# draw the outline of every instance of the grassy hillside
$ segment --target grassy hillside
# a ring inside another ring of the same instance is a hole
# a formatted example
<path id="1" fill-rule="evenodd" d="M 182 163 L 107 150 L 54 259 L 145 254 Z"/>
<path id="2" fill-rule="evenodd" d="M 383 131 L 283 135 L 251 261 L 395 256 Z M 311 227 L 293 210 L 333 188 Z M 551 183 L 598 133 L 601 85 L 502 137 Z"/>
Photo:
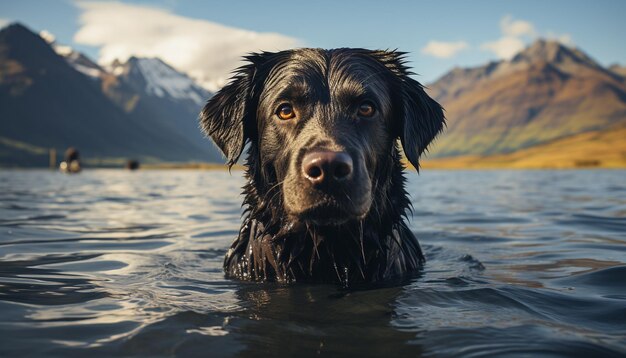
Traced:
<path id="1" fill-rule="evenodd" d="M 539 145 L 507 154 L 480 156 L 464 156 L 427 160 L 422 163 L 423 168 L 445 168 L 449 169 L 464 168 L 560 168 L 626 168 L 626 126 L 619 126 L 600 131 L 593 131 L 579 134 L 555 140 Z"/>

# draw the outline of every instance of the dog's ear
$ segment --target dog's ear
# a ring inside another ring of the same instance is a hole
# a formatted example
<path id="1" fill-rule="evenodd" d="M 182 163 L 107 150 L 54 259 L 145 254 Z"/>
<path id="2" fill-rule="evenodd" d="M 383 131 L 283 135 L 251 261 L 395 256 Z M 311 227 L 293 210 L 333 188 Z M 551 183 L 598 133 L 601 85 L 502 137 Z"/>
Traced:
<path id="1" fill-rule="evenodd" d="M 445 119 L 442 106 L 430 97 L 426 93 L 422 85 L 417 81 L 405 75 L 402 77 L 402 94 L 403 108 L 401 132 L 399 135 L 403 149 L 408 160 L 415 168 L 419 170 L 419 158 L 431 142 L 441 131 L 445 123 Z"/>
<path id="2" fill-rule="evenodd" d="M 255 126 L 256 105 L 255 100 L 255 84 L 257 80 L 257 70 L 266 54 L 253 54 L 246 57 L 248 63 L 236 70 L 229 83 L 214 95 L 204 107 L 200 115 L 200 126 L 205 134 L 211 138 L 227 158 L 229 167 L 234 165 L 240 157 L 246 143 L 251 138 L 252 130 Z"/>
<path id="3" fill-rule="evenodd" d="M 405 65 L 405 53 L 396 51 L 374 51 L 373 55 L 394 74 L 397 80 L 397 89 L 401 96 L 397 102 L 400 109 L 396 112 L 402 120 L 396 124 L 396 135 L 400 138 L 406 157 L 415 168 L 419 170 L 419 158 L 431 142 L 441 131 L 445 123 L 445 118 L 442 106 L 426 94 L 423 86 L 417 81 L 411 78 L 412 74 Z"/>

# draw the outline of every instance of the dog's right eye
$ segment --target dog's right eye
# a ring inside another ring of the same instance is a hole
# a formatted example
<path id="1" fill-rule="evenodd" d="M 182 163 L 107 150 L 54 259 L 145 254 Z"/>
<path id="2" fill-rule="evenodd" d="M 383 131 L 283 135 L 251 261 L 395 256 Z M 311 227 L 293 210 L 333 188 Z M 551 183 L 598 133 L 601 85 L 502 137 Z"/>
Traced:
<path id="1" fill-rule="evenodd" d="M 374 106 L 370 101 L 366 101 L 362 103 L 358 107 L 357 111 L 358 115 L 362 117 L 372 117 L 375 113 L 376 111 Z"/>
<path id="2" fill-rule="evenodd" d="M 278 108 L 276 112 L 276 115 L 282 120 L 287 120 L 291 119 L 295 117 L 295 112 L 292 106 L 288 104 L 281 104 Z"/>

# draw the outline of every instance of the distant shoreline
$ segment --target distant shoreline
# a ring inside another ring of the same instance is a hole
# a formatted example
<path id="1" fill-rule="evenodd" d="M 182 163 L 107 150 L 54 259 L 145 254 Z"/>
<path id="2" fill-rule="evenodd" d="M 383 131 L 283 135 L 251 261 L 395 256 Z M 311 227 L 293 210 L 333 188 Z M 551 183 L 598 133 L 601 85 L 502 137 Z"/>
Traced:
<path id="1" fill-rule="evenodd" d="M 507 162 L 492 158 L 485 158 L 485 159 L 473 157 L 453 157 L 451 158 L 445 158 L 422 161 L 421 168 L 427 169 L 464 170 L 473 169 L 477 170 L 502 169 L 539 170 L 562 170 L 583 169 L 587 170 L 600 169 L 626 169 L 626 161 L 622 162 L 613 162 L 597 160 L 573 160 L 554 163 L 540 162 L 514 162 L 516 161 Z"/>
<path id="2" fill-rule="evenodd" d="M 619 165 L 594 165 L 597 163 L 561 163 L 557 165 L 518 165 L 504 164 L 487 160 L 482 162 L 471 157 L 455 157 L 451 158 L 445 158 L 421 161 L 420 170 L 448 170 L 452 171 L 459 170 L 608 170 L 622 170 L 626 169 L 626 163 Z M 164 163 L 160 164 L 145 164 L 140 167 L 138 171 L 145 170 L 151 171 L 158 170 L 196 170 L 219 171 L 241 171 L 246 168 L 242 165 L 235 165 L 231 168 L 224 164 L 214 163 Z M 119 166 L 88 166 L 84 168 L 85 171 L 98 170 L 129 170 Z M 42 170 L 59 171 L 44 167 L 0 167 L 3 170 Z M 414 171 L 414 167 L 405 163 L 407 170 Z"/>

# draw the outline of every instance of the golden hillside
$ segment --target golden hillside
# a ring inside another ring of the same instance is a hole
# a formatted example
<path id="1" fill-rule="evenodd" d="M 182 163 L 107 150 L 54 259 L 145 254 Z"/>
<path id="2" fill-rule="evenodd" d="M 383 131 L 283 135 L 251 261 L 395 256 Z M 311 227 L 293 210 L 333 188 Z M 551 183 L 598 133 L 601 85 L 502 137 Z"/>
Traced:
<path id="1" fill-rule="evenodd" d="M 461 168 L 535 168 L 539 169 L 546 168 L 626 168 L 626 125 L 598 131 L 587 132 L 555 140 L 539 145 L 507 154 L 480 156 L 464 156 L 427 160 L 423 161 L 422 166 L 426 168 L 456 169 Z"/>

